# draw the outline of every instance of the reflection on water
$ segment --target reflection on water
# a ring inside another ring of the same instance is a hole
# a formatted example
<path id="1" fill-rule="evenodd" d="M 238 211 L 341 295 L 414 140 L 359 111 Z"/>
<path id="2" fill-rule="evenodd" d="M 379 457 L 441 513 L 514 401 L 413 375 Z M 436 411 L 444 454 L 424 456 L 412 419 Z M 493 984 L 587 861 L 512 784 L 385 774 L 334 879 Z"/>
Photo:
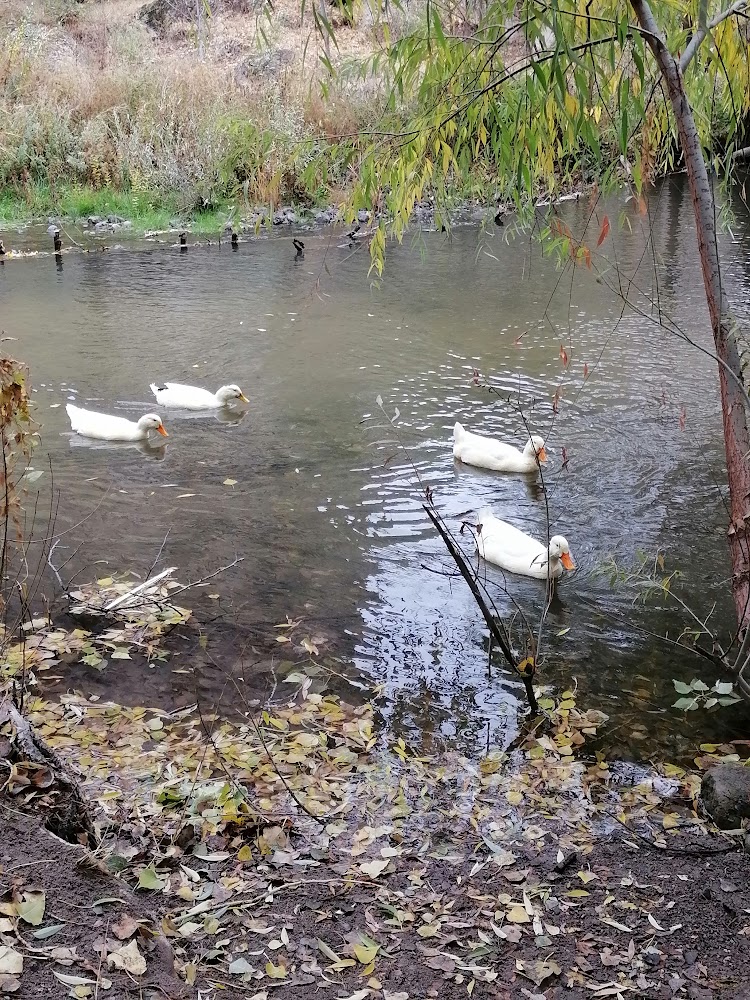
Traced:
<path id="1" fill-rule="evenodd" d="M 626 223 L 598 277 L 584 268 L 560 270 L 524 237 L 507 242 L 507 231 L 458 229 L 451 238 L 425 233 L 426 255 L 406 246 L 393 249 L 382 286 L 372 287 L 366 277 L 366 253 L 338 247 L 335 236 L 306 234 L 305 260 L 295 260 L 290 239 L 261 239 L 230 247 L 192 248 L 187 255 L 162 247 L 66 257 L 62 273 L 41 257 L 0 267 L 0 307 L 4 332 L 19 339 L 14 351 L 31 364 L 38 413 L 63 501 L 57 529 L 71 528 L 60 543 L 72 552 L 84 540 L 87 557 L 146 571 L 169 528 L 163 559 L 195 578 L 242 554 L 246 561 L 216 583 L 224 612 L 239 625 L 268 630 L 289 615 L 306 614 L 316 630 L 349 647 L 357 669 L 386 684 L 388 717 L 394 726 L 425 742 L 478 739 L 507 740 L 515 731 L 520 685 L 489 660 L 482 620 L 423 513 L 423 486 L 454 531 L 489 503 L 497 514 L 538 537 L 545 532 L 545 493 L 534 479 L 471 470 L 451 457 L 453 423 L 524 446 L 529 428 L 547 439 L 546 497 L 552 530 L 569 538 L 578 568 L 549 612 L 544 679 L 613 715 L 612 734 L 626 752 L 675 753 L 748 721 L 744 706 L 719 715 L 675 713 L 672 677 L 688 680 L 707 668 L 649 633 L 680 635 L 681 619 L 670 610 L 633 605 L 634 588 L 612 585 L 609 567 L 631 568 L 638 554 L 662 551 L 684 599 L 729 628 L 721 426 L 715 364 L 652 321 L 660 309 L 701 345 L 710 345 L 689 203 L 678 184 L 667 184 L 651 199 L 651 230 L 623 198 L 596 209 Z M 64 405 L 67 398 L 131 417 L 153 409 L 148 384 L 162 379 L 215 387 L 237 381 L 252 400 L 248 409 L 230 415 L 162 413 L 171 436 L 159 450 L 90 444 L 68 436 Z M 544 586 L 486 567 L 482 571 L 499 611 L 539 619 Z M 738 244 L 726 240 L 728 295 L 746 315 L 750 298 L 750 225 L 745 214 L 733 229 Z M 624 283 L 641 311 L 625 310 L 610 286 Z M 592 210 L 581 203 L 565 213 L 571 227 L 581 226 Z"/>

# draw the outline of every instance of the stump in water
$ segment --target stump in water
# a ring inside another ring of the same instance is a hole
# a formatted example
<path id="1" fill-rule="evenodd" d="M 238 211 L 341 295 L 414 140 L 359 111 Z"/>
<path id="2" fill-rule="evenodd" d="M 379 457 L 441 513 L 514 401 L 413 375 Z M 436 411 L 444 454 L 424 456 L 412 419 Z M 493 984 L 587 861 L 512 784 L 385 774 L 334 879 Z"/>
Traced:
<path id="1" fill-rule="evenodd" d="M 61 236 L 59 230 L 55 230 L 53 236 L 53 240 L 54 250 L 56 254 L 61 252 L 62 248 Z"/>
<path id="2" fill-rule="evenodd" d="M 0 792 L 12 801 L 18 809 L 31 804 L 31 811 L 35 816 L 46 815 L 44 826 L 66 842 L 94 847 L 97 843 L 93 825 L 85 799 L 75 778 L 68 768 L 35 731 L 8 698 L 0 704 L 0 763 L 5 762 L 9 765 L 10 775 L 0 786 Z"/>

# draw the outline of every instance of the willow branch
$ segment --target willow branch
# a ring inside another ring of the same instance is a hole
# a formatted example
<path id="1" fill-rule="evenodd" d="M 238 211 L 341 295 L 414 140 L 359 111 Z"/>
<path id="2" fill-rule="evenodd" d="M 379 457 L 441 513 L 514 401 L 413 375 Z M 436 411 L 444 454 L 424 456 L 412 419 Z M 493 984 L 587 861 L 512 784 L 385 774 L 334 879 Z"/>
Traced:
<path id="1" fill-rule="evenodd" d="M 704 40 L 715 28 L 725 20 L 742 12 L 747 6 L 747 0 L 737 0 L 730 7 L 721 12 L 714 18 L 706 24 L 701 24 L 688 44 L 678 62 L 680 72 L 684 73 Z"/>

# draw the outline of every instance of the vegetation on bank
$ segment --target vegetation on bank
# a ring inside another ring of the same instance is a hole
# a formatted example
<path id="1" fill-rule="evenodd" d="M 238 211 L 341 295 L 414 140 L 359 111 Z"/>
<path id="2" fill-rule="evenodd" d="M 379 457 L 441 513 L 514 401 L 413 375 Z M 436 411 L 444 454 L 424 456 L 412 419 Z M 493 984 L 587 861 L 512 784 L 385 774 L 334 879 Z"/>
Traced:
<path id="1" fill-rule="evenodd" d="M 318 46 L 311 17 L 301 19 L 295 3 L 280 4 L 269 19 L 216 4 L 201 55 L 190 19 L 174 18 L 164 30 L 157 33 L 138 17 L 144 4 L 126 0 L 61 4 L 56 0 L 10 1 L 0 12 L 0 218 L 12 221 L 53 213 L 71 217 L 115 213 L 154 229 L 174 218 L 202 221 L 259 205 L 272 209 L 280 204 L 319 205 L 340 200 L 350 181 L 353 144 L 338 137 L 369 130 L 380 116 L 381 102 L 377 87 L 355 81 L 331 84 L 323 101 L 318 86 Z M 375 29 L 341 29 L 340 56 L 372 49 Z"/>
<path id="2" fill-rule="evenodd" d="M 457 199 L 508 200 L 551 193 L 602 178 L 602 172 L 638 187 L 680 164 L 668 107 L 644 66 L 643 42 L 629 31 L 627 17 L 601 2 L 589 29 L 553 6 L 529 15 L 509 1 L 442 11 L 428 5 L 354 5 L 351 18 L 334 5 L 323 24 L 316 8 L 285 0 L 270 8 L 232 0 L 216 0 L 204 6 L 211 16 L 197 24 L 194 4 L 171 4 L 163 22 L 144 23 L 144 0 L 9 0 L 0 12 L 0 223 L 54 215 L 70 218 L 114 214 L 130 219 L 138 230 L 187 223 L 208 232 L 263 207 L 268 217 L 282 204 L 310 208 L 346 203 L 350 211 L 385 208 L 399 234 L 417 202 L 428 197 L 443 215 Z M 722 60 L 707 73 L 689 73 L 690 95 L 697 109 L 702 136 L 715 155 L 735 149 L 747 116 L 749 86 L 742 29 L 729 20 L 717 28 Z M 670 13 L 669 32 L 689 36 L 677 13 Z M 587 29 L 593 46 L 578 54 Z"/>

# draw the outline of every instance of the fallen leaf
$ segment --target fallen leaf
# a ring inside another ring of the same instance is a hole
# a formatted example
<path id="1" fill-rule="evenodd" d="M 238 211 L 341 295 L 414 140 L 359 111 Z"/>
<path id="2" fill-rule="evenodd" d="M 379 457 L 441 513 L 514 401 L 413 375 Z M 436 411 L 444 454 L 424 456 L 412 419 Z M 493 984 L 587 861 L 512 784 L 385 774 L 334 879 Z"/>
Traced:
<path id="1" fill-rule="evenodd" d="M 370 862 L 364 863 L 359 866 L 362 873 L 372 878 L 377 878 L 387 867 L 389 863 L 389 859 L 379 860 L 376 859 Z"/>
<path id="2" fill-rule="evenodd" d="M 354 945 L 353 950 L 358 961 L 363 965 L 369 965 L 375 958 L 380 950 L 379 945 L 366 945 L 361 943 Z"/>
<path id="3" fill-rule="evenodd" d="M 33 926 L 39 926 L 43 920 L 45 908 L 45 895 L 43 891 L 28 891 L 23 893 L 21 901 L 16 904 L 16 909 L 19 917 L 27 923 Z"/>
<path id="4" fill-rule="evenodd" d="M 561 975 L 561 968 L 557 963 L 551 960 L 546 961 L 540 960 L 533 961 L 516 959 L 516 969 L 527 978 L 534 982 L 536 986 L 541 986 L 545 979 Z"/>
<path id="5" fill-rule="evenodd" d="M 0 945 L 0 975 L 12 975 L 10 976 L 20 975 L 23 971 L 23 955 L 15 950 L 10 946 Z"/>
<path id="6" fill-rule="evenodd" d="M 524 906 L 520 904 L 515 904 L 506 912 L 506 919 L 512 923 L 525 923 L 530 921 L 530 918 Z"/>
<path id="7" fill-rule="evenodd" d="M 160 878 L 157 874 L 153 864 L 142 870 L 139 874 L 138 886 L 143 889 L 159 891 L 163 889 L 166 884 L 166 880 Z"/>
<path id="8" fill-rule="evenodd" d="M 139 924 L 132 916 L 125 912 L 119 920 L 112 925 L 112 931 L 119 940 L 126 940 L 131 937 L 138 930 Z"/>
<path id="9" fill-rule="evenodd" d="M 286 978 L 287 972 L 286 967 L 282 965 L 277 966 L 269 960 L 265 966 L 265 972 L 270 978 L 279 979 Z"/>
<path id="10" fill-rule="evenodd" d="M 123 946 L 109 954 L 107 960 L 108 965 L 136 976 L 143 975 L 147 970 L 147 964 L 145 958 L 139 951 L 137 941 L 133 940 L 127 945 Z"/>
<path id="11" fill-rule="evenodd" d="M 241 975 L 247 973 L 255 973 L 255 968 L 243 957 L 239 957 L 231 962 L 228 967 L 229 974 L 236 975 Z"/>
<path id="12" fill-rule="evenodd" d="M 0 993 L 5 994 L 10 994 L 18 992 L 21 986 L 20 981 L 13 976 L 7 975 L 0 975 Z"/>
<path id="13" fill-rule="evenodd" d="M 233 486 L 237 484 L 238 481 L 236 479 L 228 478 L 223 481 L 223 485 L 229 486 Z"/>

